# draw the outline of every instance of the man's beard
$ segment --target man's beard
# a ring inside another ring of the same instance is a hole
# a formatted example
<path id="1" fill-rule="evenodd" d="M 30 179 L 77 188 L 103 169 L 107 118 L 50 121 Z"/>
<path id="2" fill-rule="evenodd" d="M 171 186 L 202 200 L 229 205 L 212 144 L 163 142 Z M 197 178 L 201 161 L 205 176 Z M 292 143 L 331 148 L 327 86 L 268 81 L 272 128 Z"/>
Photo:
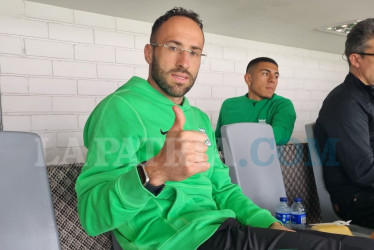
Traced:
<path id="1" fill-rule="evenodd" d="M 193 86 L 196 80 L 190 72 L 184 69 L 179 68 L 170 70 L 171 71 L 166 72 L 160 68 L 159 64 L 156 58 L 153 55 L 152 64 L 151 75 L 155 82 L 160 88 L 163 92 L 172 97 L 183 97 Z M 177 72 L 183 73 L 188 75 L 190 80 L 190 83 L 186 85 L 182 84 L 178 84 L 178 83 L 173 86 L 167 82 L 167 75 L 172 73 L 176 73 Z"/>

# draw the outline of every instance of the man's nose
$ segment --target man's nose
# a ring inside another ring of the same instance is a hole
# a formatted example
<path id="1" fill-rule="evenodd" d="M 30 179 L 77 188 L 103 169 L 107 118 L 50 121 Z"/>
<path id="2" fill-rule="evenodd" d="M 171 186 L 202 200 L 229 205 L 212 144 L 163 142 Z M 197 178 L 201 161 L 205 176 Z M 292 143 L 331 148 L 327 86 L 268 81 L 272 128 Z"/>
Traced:
<path id="1" fill-rule="evenodd" d="M 276 83 L 277 79 L 275 75 L 270 74 L 270 76 L 269 81 L 273 83 Z"/>
<path id="2" fill-rule="evenodd" d="M 188 51 L 182 50 L 178 55 L 177 62 L 177 66 L 180 67 L 185 68 L 183 69 L 188 69 L 190 65 L 190 56 Z"/>

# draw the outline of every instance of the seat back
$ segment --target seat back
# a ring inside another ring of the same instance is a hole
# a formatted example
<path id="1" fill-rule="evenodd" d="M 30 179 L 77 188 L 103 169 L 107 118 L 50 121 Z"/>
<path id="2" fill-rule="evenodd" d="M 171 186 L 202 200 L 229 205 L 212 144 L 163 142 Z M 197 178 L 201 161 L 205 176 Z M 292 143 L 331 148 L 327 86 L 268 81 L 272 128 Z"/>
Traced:
<path id="1" fill-rule="evenodd" d="M 310 158 L 312 165 L 319 200 L 321 212 L 322 222 L 330 222 L 335 221 L 340 219 L 334 211 L 331 203 L 330 196 L 326 188 L 323 177 L 323 170 L 322 165 L 318 151 L 314 134 L 314 127 L 315 123 L 305 124 L 305 127 L 310 155 Z"/>
<path id="2" fill-rule="evenodd" d="M 222 139 L 222 143 L 226 165 L 230 168 L 230 175 L 232 182 L 237 184 L 241 187 L 244 194 L 248 197 L 256 204 L 263 208 L 267 209 L 274 214 L 276 205 L 278 204 L 280 197 L 286 197 L 285 188 L 282 175 L 272 127 L 268 124 L 250 123 L 238 123 L 234 124 L 226 125 L 221 128 Z"/>
<path id="3" fill-rule="evenodd" d="M 35 250 L 46 249 L 51 250 L 60 249 L 59 241 L 47 173 L 42 146 L 40 138 L 37 134 L 20 132 L 4 132 L 0 131 L 0 245 L 2 250 L 19 249 L 28 249 Z"/>

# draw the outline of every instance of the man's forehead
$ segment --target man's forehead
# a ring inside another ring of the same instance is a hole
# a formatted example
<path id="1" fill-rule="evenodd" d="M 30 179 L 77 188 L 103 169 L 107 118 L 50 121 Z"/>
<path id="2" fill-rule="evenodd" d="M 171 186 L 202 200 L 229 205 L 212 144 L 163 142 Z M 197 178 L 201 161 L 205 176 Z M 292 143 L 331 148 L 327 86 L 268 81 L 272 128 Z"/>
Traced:
<path id="1" fill-rule="evenodd" d="M 370 38 L 366 44 L 366 47 L 371 49 L 374 48 L 374 36 Z"/>
<path id="2" fill-rule="evenodd" d="M 278 72 L 278 67 L 277 65 L 270 62 L 259 62 L 256 66 L 255 64 L 255 68 L 259 71 L 265 70 Z"/>

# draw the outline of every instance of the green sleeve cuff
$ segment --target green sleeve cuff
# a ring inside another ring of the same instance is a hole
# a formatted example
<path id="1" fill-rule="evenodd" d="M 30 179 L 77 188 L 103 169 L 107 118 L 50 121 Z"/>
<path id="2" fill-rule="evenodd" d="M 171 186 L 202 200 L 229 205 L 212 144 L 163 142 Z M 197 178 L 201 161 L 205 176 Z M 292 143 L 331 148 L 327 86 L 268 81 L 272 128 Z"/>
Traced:
<path id="1" fill-rule="evenodd" d="M 260 214 L 253 219 L 249 222 L 249 225 L 255 227 L 267 228 L 271 226 L 274 222 L 279 222 L 278 220 L 271 215 L 269 211 L 265 210 L 264 213 Z"/>
<path id="2" fill-rule="evenodd" d="M 130 171 L 122 175 L 119 180 L 118 184 L 118 188 L 122 201 L 129 206 L 138 207 L 146 204 L 150 199 L 156 197 L 142 185 L 138 174 L 137 168 L 133 167 Z"/>

